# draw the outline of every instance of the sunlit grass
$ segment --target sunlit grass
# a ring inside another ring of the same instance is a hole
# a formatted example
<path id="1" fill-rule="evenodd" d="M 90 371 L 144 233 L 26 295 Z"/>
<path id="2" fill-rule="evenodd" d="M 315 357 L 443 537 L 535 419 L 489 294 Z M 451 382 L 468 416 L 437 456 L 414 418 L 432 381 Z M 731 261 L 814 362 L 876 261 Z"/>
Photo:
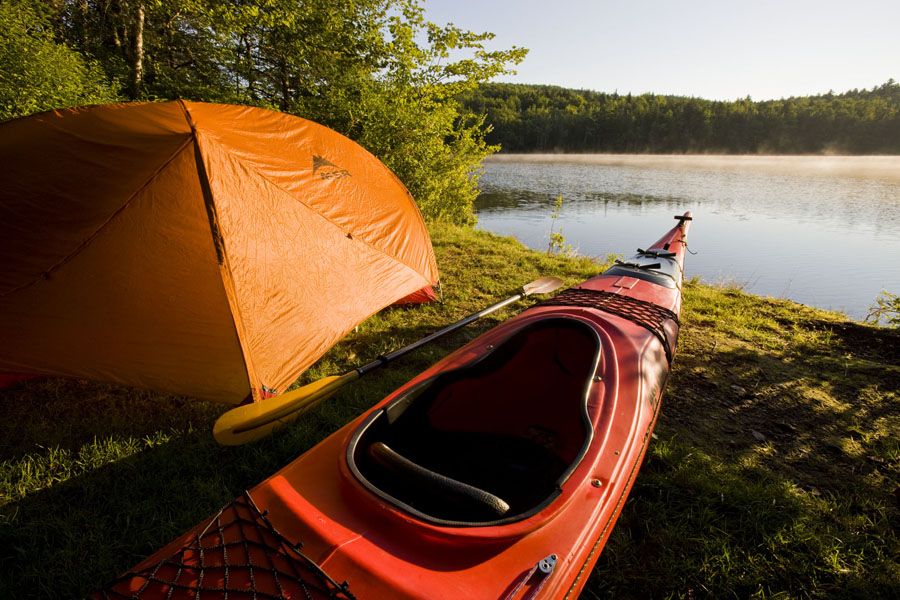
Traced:
<path id="1" fill-rule="evenodd" d="M 692 281 L 687 284 L 679 349 L 653 443 L 620 519 L 583 595 L 587 598 L 900 598 L 900 336 L 894 331 L 872 327 L 786 301 L 748 296 L 735 287 L 716 287 Z M 249 446 L 224 448 L 214 444 L 210 431 L 223 406 L 83 381 L 43 380 L 0 395 L 0 598 L 81 597 L 110 580 L 318 442 L 442 356 L 538 298 L 482 320 L 369 375 L 282 432 Z M 431 230 L 442 276 L 444 304 L 385 310 L 366 321 L 308 371 L 300 383 L 345 372 L 505 297 L 520 285 L 546 275 L 557 275 L 574 285 L 604 268 L 600 262 L 530 251 L 507 237 L 437 225 Z"/>

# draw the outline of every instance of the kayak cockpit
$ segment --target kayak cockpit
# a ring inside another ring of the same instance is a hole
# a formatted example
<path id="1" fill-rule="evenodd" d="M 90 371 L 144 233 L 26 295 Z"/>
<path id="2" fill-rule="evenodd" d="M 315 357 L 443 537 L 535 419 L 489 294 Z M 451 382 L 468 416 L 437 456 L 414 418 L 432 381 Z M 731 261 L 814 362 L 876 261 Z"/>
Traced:
<path id="1" fill-rule="evenodd" d="M 561 486 L 585 455 L 593 434 L 587 411 L 587 399 L 600 358 L 600 339 L 595 329 L 581 320 L 565 317 L 537 319 L 515 332 L 477 360 L 424 381 L 372 415 L 356 431 L 349 444 L 346 459 L 353 474 L 369 491 L 430 523 L 453 526 L 488 526 L 521 520 L 536 513 L 559 495 Z"/>

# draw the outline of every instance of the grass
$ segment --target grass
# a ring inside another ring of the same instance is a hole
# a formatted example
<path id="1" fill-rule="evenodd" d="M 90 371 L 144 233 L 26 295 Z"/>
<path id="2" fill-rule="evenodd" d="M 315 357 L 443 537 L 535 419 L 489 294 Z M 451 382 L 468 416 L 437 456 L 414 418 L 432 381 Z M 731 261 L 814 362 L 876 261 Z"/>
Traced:
<path id="1" fill-rule="evenodd" d="M 679 349 L 653 442 L 630 497 L 584 593 L 583 598 L 899 598 L 900 589 L 900 332 L 858 324 L 838 315 L 692 281 L 687 283 Z M 0 598 L 82 598 L 319 441 L 443 355 L 513 314 L 508 310 L 490 316 L 350 386 L 290 428 L 250 446 L 223 449 L 211 439 L 211 425 L 224 407 L 181 398 L 75 380 L 39 380 L 0 395 Z M 447 226 L 434 226 L 432 233 L 443 281 L 444 304 L 386 310 L 369 319 L 318 362 L 300 382 L 342 372 L 422 336 L 508 295 L 518 286 L 544 275 L 559 275 L 572 285 L 603 269 L 599 262 L 529 251 L 513 240 Z"/>
<path id="2" fill-rule="evenodd" d="M 715 288 L 691 282 L 686 288 L 680 347 L 653 444 L 620 520 L 593 576 L 587 597 L 648 598 L 899 598 L 900 590 L 900 390 L 900 331 L 874 328 L 786 301 L 757 298 L 733 289 Z"/>

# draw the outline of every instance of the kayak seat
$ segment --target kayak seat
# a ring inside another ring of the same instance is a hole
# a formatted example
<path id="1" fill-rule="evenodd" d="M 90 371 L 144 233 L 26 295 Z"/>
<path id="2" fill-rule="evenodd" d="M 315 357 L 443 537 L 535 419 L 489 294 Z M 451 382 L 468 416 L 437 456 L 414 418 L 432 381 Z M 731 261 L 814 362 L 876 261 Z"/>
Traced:
<path id="1" fill-rule="evenodd" d="M 499 497 L 486 491 L 432 471 L 405 458 L 381 442 L 376 442 L 368 447 L 371 458 L 387 470 L 395 473 L 409 485 L 422 485 L 425 492 L 437 495 L 440 501 L 448 501 L 458 505 L 467 512 L 484 515 L 488 519 L 501 517 L 510 510 L 510 505 Z"/>
<path id="2" fill-rule="evenodd" d="M 509 435 L 420 429 L 415 432 L 407 431 L 385 432 L 379 441 L 372 442 L 359 462 L 365 475 L 377 488 L 422 513 L 450 521 L 471 522 L 492 522 L 504 516 L 523 514 L 554 493 L 557 479 L 567 466 L 565 462 L 546 448 L 532 441 Z M 467 488 L 465 492 L 448 482 Z M 389 458 L 385 449 L 397 456 Z"/>
<path id="3" fill-rule="evenodd" d="M 345 456 L 350 470 L 369 491 L 425 520 L 448 526 L 488 526 L 526 518 L 554 500 L 588 448 L 593 432 L 587 409 L 587 396 L 600 361 L 600 339 L 594 328 L 578 319 L 554 316 L 529 323 L 466 364 L 442 372 L 403 393 L 387 406 L 369 416 L 352 436 Z"/>

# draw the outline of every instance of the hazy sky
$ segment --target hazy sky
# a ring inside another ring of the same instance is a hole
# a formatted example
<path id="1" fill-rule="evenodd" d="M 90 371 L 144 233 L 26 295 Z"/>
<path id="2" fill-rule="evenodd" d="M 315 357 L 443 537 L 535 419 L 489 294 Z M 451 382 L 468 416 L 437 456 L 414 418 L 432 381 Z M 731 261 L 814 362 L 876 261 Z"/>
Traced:
<path id="1" fill-rule="evenodd" d="M 450 23 L 476 32 L 491 31 L 497 36 L 490 46 L 496 50 L 514 45 L 531 49 L 516 76 L 500 78 L 496 81 L 545 84 L 607 92 L 671 94 L 728 100 L 750 96 L 756 101 L 872 87 L 893 78 L 900 81 L 900 0 L 668 0 L 425 0 L 428 20 L 440 24 Z"/>

